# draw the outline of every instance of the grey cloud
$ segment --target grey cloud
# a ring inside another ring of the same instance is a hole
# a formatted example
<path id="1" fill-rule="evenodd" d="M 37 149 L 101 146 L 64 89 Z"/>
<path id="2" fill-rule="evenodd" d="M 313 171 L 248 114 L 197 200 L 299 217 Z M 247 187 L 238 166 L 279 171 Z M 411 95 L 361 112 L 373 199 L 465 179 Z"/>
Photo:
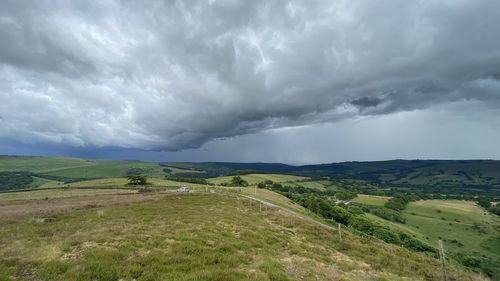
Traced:
<path id="1" fill-rule="evenodd" d="M 499 107 L 500 39 L 494 31 L 500 26 L 500 2 L 491 0 L 437 1 L 276 1 L 212 1 L 58 1 L 3 1 L 0 5 L 0 36 L 3 42 L 0 46 L 0 116 L 3 116 L 0 137 L 29 143 L 44 142 L 83 146 L 109 146 L 161 150 L 178 150 L 198 147 L 210 140 L 260 132 L 270 129 L 333 122 L 362 115 L 381 115 L 426 108 L 461 100 L 476 100 L 492 107 Z"/>
<path id="2" fill-rule="evenodd" d="M 369 107 L 375 107 L 380 104 L 382 103 L 382 99 L 378 97 L 362 97 L 360 98 L 359 98 L 350 102 L 351 104 L 360 108 L 360 110 L 362 110 Z"/>

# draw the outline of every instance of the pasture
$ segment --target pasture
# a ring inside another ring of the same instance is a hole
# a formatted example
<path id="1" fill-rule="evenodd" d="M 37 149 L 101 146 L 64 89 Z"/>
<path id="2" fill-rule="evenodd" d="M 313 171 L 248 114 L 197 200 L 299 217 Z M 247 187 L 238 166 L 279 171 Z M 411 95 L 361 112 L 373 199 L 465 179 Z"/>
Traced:
<path id="1" fill-rule="evenodd" d="M 411 202 L 404 211 L 404 216 L 407 220 L 406 226 L 423 235 L 428 238 L 430 242 L 436 245 L 436 241 L 440 239 L 444 239 L 447 246 L 455 251 L 468 252 L 485 252 L 500 259 L 500 252 L 485 251 L 485 249 L 482 245 L 485 241 L 498 237 L 500 222 L 499 218 L 487 212 L 478 206 L 473 202 L 468 201 L 446 200 L 426 200 L 424 201 Z"/>
<path id="2" fill-rule="evenodd" d="M 277 174 L 248 174 L 240 176 L 247 181 L 250 185 L 254 185 L 264 181 L 269 180 L 275 183 L 292 182 L 307 179 L 304 177 L 291 175 Z M 229 183 L 234 176 L 225 176 L 221 177 L 211 178 L 207 180 L 210 182 L 216 184 Z"/>
<path id="3" fill-rule="evenodd" d="M 126 176 L 129 171 L 134 170 L 149 177 L 163 178 L 165 174 L 159 165 L 155 163 L 116 161 L 102 161 L 91 165 L 75 167 L 71 167 L 43 173 L 44 175 L 65 177 L 66 178 L 99 178 L 122 177 Z"/>
<path id="4" fill-rule="evenodd" d="M 374 206 L 378 206 L 382 207 L 390 198 L 391 197 L 370 195 L 358 194 L 358 196 L 351 201 L 353 202 L 368 205 Z"/>
<path id="5" fill-rule="evenodd" d="M 13 219 L 0 218 L 0 280 L 196 280 L 424 280 L 436 280 L 439 276 L 439 264 L 436 259 L 408 251 L 402 248 L 360 237 L 345 231 L 341 242 L 335 231 L 274 208 L 261 209 L 255 201 L 229 194 L 198 193 L 194 194 L 150 195 L 132 195 L 145 199 L 139 202 L 124 202 L 116 201 L 111 205 L 84 207 L 61 213 L 33 213 Z M 478 276 L 467 273 L 451 266 L 449 270 L 450 280 L 481 280 Z"/>
<path id="6" fill-rule="evenodd" d="M 14 156 L 0 156 L 0 171 L 28 171 L 37 173 L 41 173 L 55 171 L 62 169 L 91 166 L 101 162 L 97 160 L 92 160 L 76 158 L 64 157 L 36 157 Z"/>

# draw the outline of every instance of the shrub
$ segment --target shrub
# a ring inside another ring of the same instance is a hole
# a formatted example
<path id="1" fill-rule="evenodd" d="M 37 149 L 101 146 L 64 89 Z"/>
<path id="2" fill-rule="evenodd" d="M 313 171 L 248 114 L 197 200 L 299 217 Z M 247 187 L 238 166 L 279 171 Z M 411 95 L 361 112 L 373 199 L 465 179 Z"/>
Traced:
<path id="1" fill-rule="evenodd" d="M 400 211 L 404 210 L 406 206 L 409 202 L 405 197 L 393 197 L 384 204 L 385 207 L 391 209 L 398 211 Z"/>
<path id="2" fill-rule="evenodd" d="M 377 216 L 385 219 L 391 221 L 402 223 L 406 223 L 406 220 L 399 211 L 396 211 L 388 208 L 382 207 L 384 208 L 373 208 L 370 212 Z"/>

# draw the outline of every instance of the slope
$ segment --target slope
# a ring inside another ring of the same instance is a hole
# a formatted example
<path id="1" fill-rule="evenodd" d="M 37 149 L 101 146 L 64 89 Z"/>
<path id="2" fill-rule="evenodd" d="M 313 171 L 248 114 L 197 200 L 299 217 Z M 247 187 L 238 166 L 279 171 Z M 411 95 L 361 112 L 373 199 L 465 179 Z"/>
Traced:
<path id="1" fill-rule="evenodd" d="M 336 232 L 296 215 L 292 215 L 277 208 L 262 208 L 259 203 L 230 193 L 195 193 L 193 194 L 149 195 L 149 201 L 80 209 L 69 212 L 22 217 L 15 219 L 0 219 L 0 280 L 200 280 L 437 280 L 439 276 L 439 264 L 436 259 L 345 232 L 340 240 Z M 450 266 L 450 280 L 483 280 L 477 276 Z"/>

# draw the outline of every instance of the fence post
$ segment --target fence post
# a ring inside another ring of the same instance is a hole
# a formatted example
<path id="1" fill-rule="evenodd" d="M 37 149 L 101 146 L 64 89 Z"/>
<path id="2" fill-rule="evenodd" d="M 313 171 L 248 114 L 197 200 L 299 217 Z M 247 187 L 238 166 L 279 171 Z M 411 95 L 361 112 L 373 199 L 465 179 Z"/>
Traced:
<path id="1" fill-rule="evenodd" d="M 440 240 L 438 241 L 439 247 L 439 251 L 441 266 L 441 272 L 443 280 L 443 281 L 447 281 L 448 280 L 447 275 L 445 264 L 446 260 L 445 257 L 445 253 L 443 245 L 442 240 Z"/>
<path id="2" fill-rule="evenodd" d="M 341 226 L 340 222 L 339 224 L 338 222 L 338 232 L 340 241 L 342 241 Z"/>

